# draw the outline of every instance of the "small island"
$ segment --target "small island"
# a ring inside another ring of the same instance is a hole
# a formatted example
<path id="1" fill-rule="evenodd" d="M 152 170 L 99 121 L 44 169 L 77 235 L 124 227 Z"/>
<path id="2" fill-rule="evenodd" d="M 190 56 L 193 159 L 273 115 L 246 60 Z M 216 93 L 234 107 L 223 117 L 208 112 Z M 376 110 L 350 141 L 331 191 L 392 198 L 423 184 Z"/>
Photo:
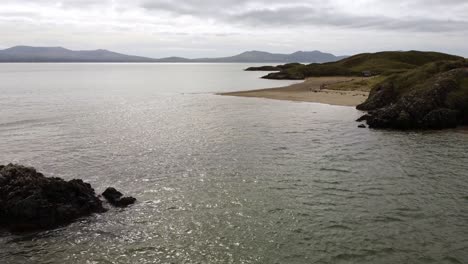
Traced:
<path id="1" fill-rule="evenodd" d="M 356 106 L 358 110 L 367 111 L 358 121 L 366 121 L 370 128 L 413 129 L 438 129 L 451 128 L 463 125 L 468 125 L 468 61 L 462 57 L 442 53 L 432 52 L 411 51 L 403 52 L 397 51 L 359 54 L 339 61 L 321 64 L 315 63 L 307 65 L 299 64 L 282 67 L 274 66 L 277 71 L 269 73 L 261 78 L 281 80 L 305 80 L 304 82 L 286 87 L 229 93 L 223 95 L 266 98 L 284 100 L 314 102 L 348 106 Z M 259 70 L 272 71 L 269 67 L 259 67 L 249 70 Z"/>

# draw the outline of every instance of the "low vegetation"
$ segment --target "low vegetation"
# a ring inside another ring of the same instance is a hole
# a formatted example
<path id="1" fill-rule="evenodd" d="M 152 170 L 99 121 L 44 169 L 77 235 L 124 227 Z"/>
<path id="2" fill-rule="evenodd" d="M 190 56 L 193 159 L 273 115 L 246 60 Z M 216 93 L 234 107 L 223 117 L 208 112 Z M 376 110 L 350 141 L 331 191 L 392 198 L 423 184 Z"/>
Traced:
<path id="1" fill-rule="evenodd" d="M 347 91 L 355 91 L 370 92 L 372 88 L 387 78 L 383 76 L 374 76 L 369 78 L 357 77 L 356 78 L 349 81 L 339 82 L 331 84 L 326 86 L 326 89 L 330 90 Z"/>
<path id="2" fill-rule="evenodd" d="M 267 79 L 290 79 L 294 80 L 303 79 L 310 77 L 337 76 L 345 76 L 382 75 L 386 76 L 398 73 L 402 73 L 428 63 L 440 61 L 458 61 L 464 59 L 461 57 L 435 52 L 406 51 L 408 52 L 390 52 L 368 53 L 360 54 L 335 62 L 319 64 L 299 65 L 281 70 L 280 72 L 271 73 L 263 77 Z"/>

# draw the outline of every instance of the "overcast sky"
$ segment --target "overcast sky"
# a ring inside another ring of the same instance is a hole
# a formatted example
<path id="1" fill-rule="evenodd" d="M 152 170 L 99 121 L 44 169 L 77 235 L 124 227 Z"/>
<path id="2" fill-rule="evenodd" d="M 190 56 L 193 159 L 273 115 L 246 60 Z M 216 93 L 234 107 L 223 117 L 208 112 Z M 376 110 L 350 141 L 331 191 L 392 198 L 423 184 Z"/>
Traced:
<path id="1" fill-rule="evenodd" d="M 447 52 L 468 57 L 468 0 L 286 0 L 77 0 L 0 0 L 0 49 L 16 45 L 51 46 L 62 46 L 73 49 L 94 49 L 103 48 L 125 53 L 154 57 L 176 56 L 196 57 L 232 55 L 247 50 L 260 50 L 287 53 L 299 50 L 319 50 L 340 55 L 348 55 L 362 52 L 388 50 L 431 50 Z"/>

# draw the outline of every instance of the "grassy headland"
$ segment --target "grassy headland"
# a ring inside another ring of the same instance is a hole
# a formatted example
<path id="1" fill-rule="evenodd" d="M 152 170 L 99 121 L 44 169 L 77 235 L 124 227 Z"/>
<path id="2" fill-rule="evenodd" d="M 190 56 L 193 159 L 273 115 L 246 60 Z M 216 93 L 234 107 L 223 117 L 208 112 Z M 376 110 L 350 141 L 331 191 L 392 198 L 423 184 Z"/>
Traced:
<path id="1" fill-rule="evenodd" d="M 390 52 L 368 53 L 355 55 L 336 62 L 326 63 L 320 64 L 298 65 L 294 67 L 288 67 L 277 72 L 271 73 L 263 77 L 267 79 L 282 79 L 299 80 L 311 77 L 338 76 L 362 76 L 365 71 L 370 75 L 384 75 L 386 76 L 397 73 L 402 73 L 428 63 L 440 61 L 454 61 L 463 60 L 462 57 L 442 53 L 432 52 L 409 51 L 405 52 Z"/>
<path id="2" fill-rule="evenodd" d="M 406 51 L 408 52 L 385 52 L 360 54 L 335 62 L 319 64 L 274 66 L 277 72 L 270 73 L 262 78 L 273 79 L 306 80 L 305 84 L 314 82 L 310 79 L 319 80 L 326 77 L 334 77 L 336 81 L 321 84 L 314 92 L 319 93 L 326 91 L 369 92 L 369 97 L 356 107 L 360 110 L 369 112 L 359 120 L 367 122 L 370 127 L 377 128 L 416 129 L 439 129 L 453 127 L 460 125 L 468 125 L 468 61 L 462 57 L 436 52 Z M 252 91 L 238 94 L 234 93 L 229 95 L 250 96 L 289 100 L 300 100 L 297 93 L 292 98 L 290 93 L 296 91 L 290 87 L 286 87 L 275 90 L 270 89 L 262 93 Z M 311 101 L 322 102 L 311 94 L 303 93 L 304 101 Z M 270 92 L 276 92 L 273 97 Z M 255 70 L 262 70 L 261 66 Z M 264 69 L 270 71 L 274 68 Z"/>

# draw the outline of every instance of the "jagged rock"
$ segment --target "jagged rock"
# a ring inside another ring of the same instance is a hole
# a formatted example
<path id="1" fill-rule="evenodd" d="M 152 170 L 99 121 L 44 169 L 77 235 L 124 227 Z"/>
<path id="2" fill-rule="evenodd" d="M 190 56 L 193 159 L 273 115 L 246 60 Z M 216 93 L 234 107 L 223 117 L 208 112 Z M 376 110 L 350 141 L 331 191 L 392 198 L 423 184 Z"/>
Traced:
<path id="1" fill-rule="evenodd" d="M 123 197 L 123 194 L 115 189 L 116 188 L 109 187 L 104 191 L 102 195 L 108 202 L 114 206 L 119 207 L 126 207 L 136 202 L 136 199 L 132 197 Z"/>
<path id="2" fill-rule="evenodd" d="M 453 128 L 457 126 L 458 124 L 457 117 L 459 113 L 458 111 L 453 110 L 445 108 L 440 108 L 430 112 L 424 117 L 422 121 L 422 125 L 427 128 L 434 129 Z"/>
<path id="3" fill-rule="evenodd" d="M 366 125 L 362 124 L 358 125 L 358 128 L 367 128 Z"/>
<path id="4" fill-rule="evenodd" d="M 53 228 L 73 221 L 80 217 L 105 211 L 100 200 L 96 197 L 94 189 L 88 183 L 78 180 L 65 181 L 59 178 L 49 178 L 38 172 L 33 168 L 10 164 L 6 166 L 0 166 L 0 226 L 13 231 L 24 231 Z"/>
<path id="5" fill-rule="evenodd" d="M 357 110 L 367 111 L 383 107 L 396 101 L 397 95 L 392 84 L 391 83 L 388 83 L 380 85 L 374 89 L 372 89 L 367 100 L 363 103 L 357 106 Z"/>
<path id="6" fill-rule="evenodd" d="M 425 68 L 397 76 L 374 88 L 366 102 L 356 107 L 360 110 L 368 111 L 368 113 L 356 121 L 366 121 L 370 128 L 417 129 L 439 129 L 456 127 L 458 125 L 468 124 L 468 70 L 465 64 L 455 63 L 441 63 L 425 66 Z M 458 65 L 460 68 L 451 69 Z"/>

